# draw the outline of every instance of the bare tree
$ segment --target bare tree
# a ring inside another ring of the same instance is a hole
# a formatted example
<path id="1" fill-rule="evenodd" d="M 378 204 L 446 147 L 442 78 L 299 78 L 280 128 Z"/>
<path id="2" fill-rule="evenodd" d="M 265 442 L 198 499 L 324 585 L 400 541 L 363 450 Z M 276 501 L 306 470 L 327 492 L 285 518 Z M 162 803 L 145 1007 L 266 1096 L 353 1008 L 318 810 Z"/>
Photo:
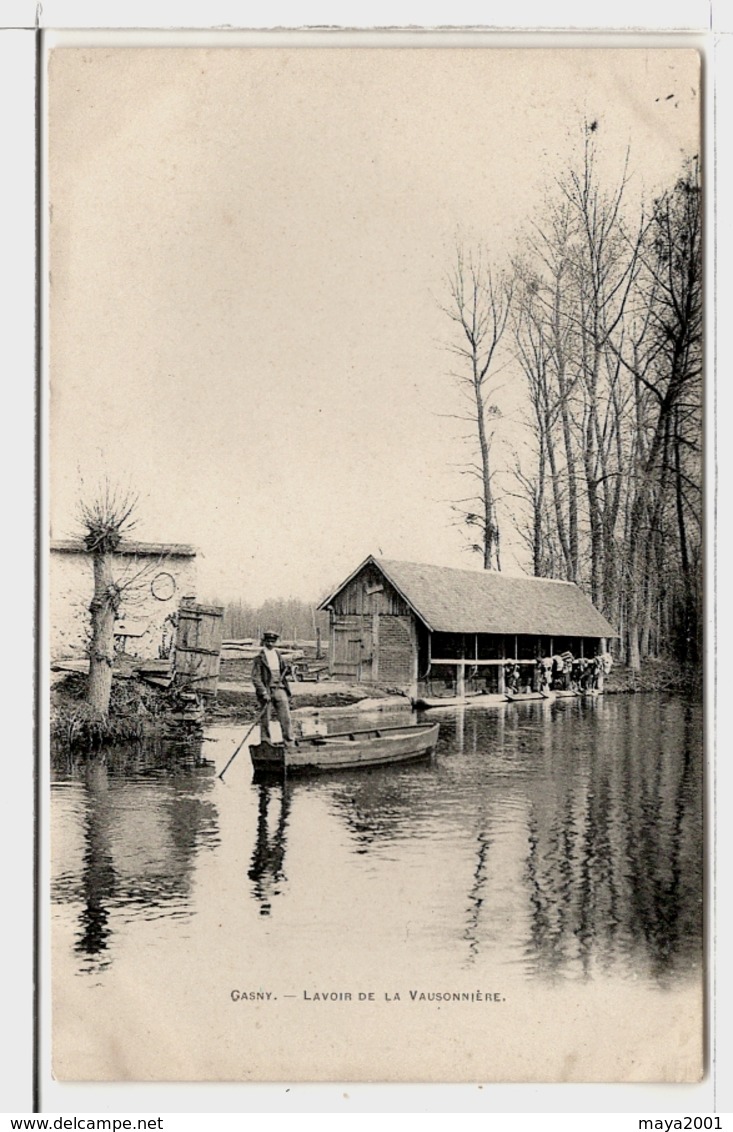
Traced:
<path id="1" fill-rule="evenodd" d="M 623 335 L 624 321 L 639 269 L 638 257 L 639 239 L 630 240 L 623 223 L 622 208 L 627 179 L 625 167 L 613 192 L 604 191 L 597 173 L 595 132 L 586 124 L 580 161 L 556 181 L 543 210 L 527 233 L 522 260 L 514 263 L 519 293 L 515 307 L 514 330 L 517 358 L 526 379 L 534 412 L 533 429 L 539 440 L 538 453 L 545 457 L 552 485 L 553 520 L 562 552 L 564 577 L 575 582 L 587 581 L 593 600 L 612 614 L 616 593 L 616 539 L 622 500 L 623 414 L 628 396 L 613 343 Z"/>
<path id="2" fill-rule="evenodd" d="M 614 346 L 623 335 L 627 307 L 633 303 L 639 268 L 639 253 L 644 227 L 643 217 L 632 235 L 627 232 L 622 213 L 628 178 L 628 156 L 617 185 L 609 192 L 602 187 L 597 171 L 595 134 L 586 125 L 582 165 L 558 183 L 572 216 L 576 235 L 573 251 L 574 294 L 578 352 L 576 361 L 580 402 L 579 435 L 585 491 L 585 505 L 589 534 L 589 582 L 592 600 L 610 613 L 614 595 L 607 592 L 603 583 L 613 578 L 614 534 L 619 516 L 622 469 L 618 459 L 621 424 L 621 369 Z"/>
<path id="3" fill-rule="evenodd" d="M 89 651 L 89 672 L 87 700 L 93 711 L 101 716 L 106 716 L 109 710 L 114 654 L 114 625 L 120 609 L 123 590 L 133 582 L 131 577 L 123 583 L 116 579 L 113 562 L 125 534 L 129 534 L 136 524 L 134 514 L 138 499 L 137 495 L 113 486 L 106 480 L 89 499 L 82 499 L 78 506 L 78 517 L 82 527 L 85 547 L 92 557 L 94 580 L 94 592 L 89 608 L 91 619 L 91 635 Z"/>
<path id="4" fill-rule="evenodd" d="M 637 668 L 648 647 L 651 622 L 663 580 L 670 582 L 667 597 L 676 604 L 683 649 L 690 658 L 696 656 L 701 619 L 700 546 L 701 476 L 700 448 L 702 388 L 702 225 L 699 174 L 696 160 L 689 163 L 674 187 L 656 200 L 641 250 L 642 327 L 633 337 L 633 349 L 619 351 L 619 359 L 633 379 L 636 429 L 633 450 L 633 474 L 627 511 L 627 628 L 629 663 Z M 658 567 L 664 563 L 673 563 L 673 574 Z"/>
<path id="5" fill-rule="evenodd" d="M 461 473 L 478 482 L 478 492 L 454 504 L 454 511 L 461 516 L 461 523 L 480 532 L 480 543 L 471 542 L 472 548 L 482 553 L 484 569 L 501 569 L 500 536 L 493 479 L 492 457 L 493 421 L 501 414 L 493 401 L 498 349 L 506 328 L 512 301 L 512 287 L 509 281 L 492 270 L 486 255 L 481 249 L 467 253 L 460 246 L 456 253 L 455 265 L 447 280 L 449 303 L 441 309 L 455 325 L 456 335 L 446 348 L 459 359 L 459 367 L 451 372 L 459 390 L 465 411 L 447 416 L 470 423 L 478 457 L 463 467 Z"/>
<path id="6" fill-rule="evenodd" d="M 575 581 L 578 571 L 578 512 L 574 465 L 575 460 L 570 429 L 569 399 L 563 340 L 567 333 L 562 332 L 559 301 L 563 272 L 562 263 L 553 270 L 551 290 L 547 291 L 541 278 L 525 263 L 517 260 L 513 327 L 516 355 L 527 385 L 531 410 L 527 431 L 534 437 L 534 468 L 528 472 L 523 469 L 521 458 L 516 459 L 515 477 L 531 509 L 531 535 L 527 538 L 532 550 L 533 572 L 537 575 L 561 576 Z M 562 425 L 562 440 L 556 434 L 560 421 Z M 561 455 L 564 446 L 565 464 Z"/>
<path id="7" fill-rule="evenodd" d="M 692 660 L 698 654 L 701 619 L 701 400 L 702 303 L 700 191 L 697 162 L 688 163 L 683 175 L 646 210 L 641 203 L 633 214 L 626 201 L 627 167 L 609 192 L 602 184 L 596 160 L 597 138 L 586 128 L 580 160 L 557 180 L 542 212 L 525 235 L 522 257 L 514 260 L 515 283 L 512 325 L 516 360 L 528 393 L 527 439 L 518 450 L 514 475 L 524 542 L 531 551 L 534 573 L 557 573 L 586 587 L 593 600 L 621 630 L 625 658 L 636 669 L 646 656 L 672 649 Z"/>

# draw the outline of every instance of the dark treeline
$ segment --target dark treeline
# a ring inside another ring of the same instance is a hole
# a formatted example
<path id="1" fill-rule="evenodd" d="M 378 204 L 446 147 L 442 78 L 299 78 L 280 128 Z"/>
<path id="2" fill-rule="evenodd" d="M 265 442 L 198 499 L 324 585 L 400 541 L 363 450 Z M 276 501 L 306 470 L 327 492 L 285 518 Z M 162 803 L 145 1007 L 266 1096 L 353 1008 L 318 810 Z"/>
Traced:
<path id="1" fill-rule="evenodd" d="M 328 640 L 328 613 L 317 612 L 315 603 L 309 603 L 293 598 L 283 599 L 269 599 L 257 606 L 239 600 L 231 603 L 217 602 L 225 607 L 223 630 L 224 639 L 256 638 L 264 629 L 275 630 L 283 639 L 315 640 L 317 627 L 321 632 L 324 645 Z"/>
<path id="2" fill-rule="evenodd" d="M 578 165 L 559 178 L 513 260 L 504 292 L 511 300 L 511 314 L 502 329 L 502 381 L 511 373 L 523 386 L 522 400 L 530 402 L 513 468 L 502 477 L 514 525 L 526 545 L 534 575 L 576 581 L 620 631 L 622 657 L 635 669 L 646 656 L 668 654 L 695 661 L 700 656 L 702 624 L 702 331 L 701 197 L 697 159 L 686 161 L 676 181 L 647 206 L 629 207 L 627 170 L 609 190 L 600 183 L 595 135 L 589 126 Z M 492 390 L 479 390 L 486 377 L 475 361 L 476 327 L 497 327 L 496 278 L 478 274 L 471 260 L 470 305 L 460 318 L 468 375 L 476 387 L 474 425 L 482 415 L 500 416 L 491 404 Z M 480 530 L 486 566 L 499 540 L 495 486 L 489 480 L 485 430 L 477 429 L 477 450 L 483 452 L 483 464 L 475 467 L 480 486 L 476 507 L 463 507 L 472 540 Z M 459 254 L 458 267 L 465 271 L 466 253 Z"/>

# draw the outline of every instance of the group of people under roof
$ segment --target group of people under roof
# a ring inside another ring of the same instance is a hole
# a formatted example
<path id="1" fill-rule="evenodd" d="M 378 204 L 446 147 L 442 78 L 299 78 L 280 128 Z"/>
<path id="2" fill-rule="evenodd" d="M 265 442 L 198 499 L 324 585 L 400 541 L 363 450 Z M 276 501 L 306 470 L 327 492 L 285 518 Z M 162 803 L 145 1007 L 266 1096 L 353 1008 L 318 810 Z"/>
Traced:
<path id="1" fill-rule="evenodd" d="M 609 652 L 598 653 L 593 658 L 575 657 L 569 650 L 559 654 L 539 658 L 533 663 L 506 662 L 504 673 L 505 690 L 516 694 L 533 691 L 567 691 L 584 692 L 603 689 L 604 677 L 610 673 L 613 661 Z"/>

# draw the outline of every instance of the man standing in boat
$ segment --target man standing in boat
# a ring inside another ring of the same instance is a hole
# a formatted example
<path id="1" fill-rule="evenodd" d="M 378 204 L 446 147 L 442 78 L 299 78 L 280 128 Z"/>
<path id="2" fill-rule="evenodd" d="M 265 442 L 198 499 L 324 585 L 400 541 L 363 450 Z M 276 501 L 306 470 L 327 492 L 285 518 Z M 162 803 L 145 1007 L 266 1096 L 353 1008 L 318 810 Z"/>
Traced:
<path id="1" fill-rule="evenodd" d="M 266 631 L 261 640 L 262 647 L 253 660 L 252 677 L 259 708 L 263 713 L 260 722 L 262 739 L 270 743 L 270 724 L 273 708 L 281 729 L 283 741 L 288 744 L 294 743 L 294 737 L 289 702 L 292 695 L 288 680 L 290 669 L 279 650 L 275 647 L 279 637 L 276 632 Z"/>

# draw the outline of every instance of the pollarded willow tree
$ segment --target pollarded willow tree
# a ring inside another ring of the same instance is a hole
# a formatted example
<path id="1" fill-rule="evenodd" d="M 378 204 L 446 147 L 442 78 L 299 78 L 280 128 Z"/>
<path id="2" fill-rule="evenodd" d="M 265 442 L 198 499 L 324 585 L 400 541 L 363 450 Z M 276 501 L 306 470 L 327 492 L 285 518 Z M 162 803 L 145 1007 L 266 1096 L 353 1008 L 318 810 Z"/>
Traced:
<path id="1" fill-rule="evenodd" d="M 501 569 L 500 531 L 497 513 L 492 456 L 493 426 L 500 413 L 494 401 L 498 351 L 508 323 L 512 299 L 512 283 L 494 270 L 484 249 L 466 252 L 461 246 L 456 252 L 455 264 L 447 279 L 448 303 L 441 308 L 454 325 L 455 334 L 446 347 L 459 361 L 450 375 L 458 388 L 462 411 L 446 415 L 470 425 L 469 441 L 474 447 L 475 457 L 461 467 L 461 474 L 476 484 L 476 490 L 452 505 L 460 523 L 470 528 L 470 549 L 481 554 L 484 569 Z"/>
<path id="2" fill-rule="evenodd" d="M 110 701 L 114 655 L 114 629 L 125 587 L 130 585 L 130 578 L 124 583 L 115 576 L 114 557 L 124 537 L 134 529 L 137 495 L 112 486 L 106 480 L 93 494 L 91 498 L 80 500 L 78 507 L 78 518 L 82 528 L 84 545 L 92 557 L 94 589 L 89 609 L 91 619 L 89 651 L 89 669 L 87 701 L 94 713 L 102 717 L 107 716 Z"/>

